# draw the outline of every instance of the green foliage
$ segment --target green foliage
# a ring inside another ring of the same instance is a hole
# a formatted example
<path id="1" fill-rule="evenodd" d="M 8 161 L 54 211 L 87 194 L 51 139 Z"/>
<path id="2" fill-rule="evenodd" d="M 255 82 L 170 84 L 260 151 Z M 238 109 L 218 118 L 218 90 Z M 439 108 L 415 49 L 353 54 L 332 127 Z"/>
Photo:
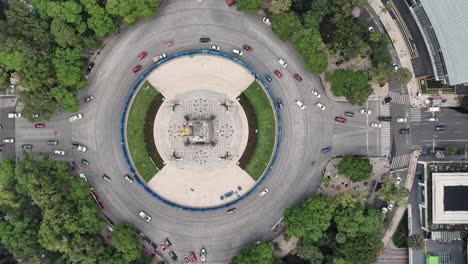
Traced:
<path id="1" fill-rule="evenodd" d="M 230 264 L 249 264 L 253 263 L 260 264 L 271 264 L 273 260 L 272 253 L 272 248 L 267 242 L 261 242 L 258 244 L 250 247 L 244 248 L 240 251 L 240 255 L 234 256 L 231 260 Z"/>
<path id="2" fill-rule="evenodd" d="M 277 35 L 281 40 L 286 40 L 295 32 L 301 29 L 301 23 L 298 17 L 292 12 L 285 12 L 285 13 L 274 16 L 271 21 L 271 25 L 273 33 Z"/>
<path id="3" fill-rule="evenodd" d="M 303 19 L 304 27 L 308 29 L 316 29 L 318 30 L 320 25 L 321 19 L 320 14 L 316 12 L 309 11 L 304 14 L 303 15 Z"/>
<path id="4" fill-rule="evenodd" d="M 327 230 L 330 225 L 330 221 L 334 214 L 335 206 L 332 200 L 327 197 L 313 196 L 306 199 L 300 208 L 286 208 L 284 215 L 284 222 L 287 228 L 287 233 L 294 236 L 302 237 L 309 241 L 316 241 L 321 238 L 324 231 Z"/>
<path id="5" fill-rule="evenodd" d="M 93 1 L 85 0 L 80 1 L 83 3 L 87 1 L 90 2 L 85 5 L 85 9 L 89 15 L 87 22 L 89 29 L 93 30 L 97 36 L 104 36 L 110 33 L 118 33 L 118 28 L 115 22 L 113 17 L 103 8 Z"/>
<path id="6" fill-rule="evenodd" d="M 302 241 L 297 247 L 296 249 L 297 253 L 302 259 L 307 260 L 312 264 L 322 264 L 324 257 L 322 253 L 319 248 L 309 243 L 304 243 L 304 241 Z"/>
<path id="7" fill-rule="evenodd" d="M 332 46 L 333 50 L 337 52 L 341 51 L 345 52 L 346 56 L 350 58 L 354 57 L 360 54 L 360 52 L 364 50 L 365 46 L 364 38 L 367 33 L 367 27 L 365 22 L 358 18 L 353 18 L 345 20 L 339 20 L 335 25 L 336 29 L 334 33 L 335 35 L 333 39 Z"/>
<path id="8" fill-rule="evenodd" d="M 257 11 L 260 7 L 264 0 L 237 0 L 236 3 L 236 7 L 238 11 Z"/>
<path id="9" fill-rule="evenodd" d="M 379 32 L 372 32 L 371 34 L 370 32 L 368 44 L 371 50 L 371 59 L 373 66 L 374 67 L 382 65 L 389 65 L 390 63 L 390 57 L 387 51 L 388 41 L 388 37 L 386 34 Z"/>
<path id="10" fill-rule="evenodd" d="M 55 87 L 51 89 L 50 94 L 58 103 L 65 111 L 71 112 L 75 112 L 79 110 L 79 104 L 78 100 L 76 96 L 73 92 L 69 91 L 64 87 Z"/>
<path id="11" fill-rule="evenodd" d="M 9 75 L 5 69 L 6 68 L 4 68 L 0 66 L 0 89 L 4 89 L 4 88 L 8 87 L 9 83 Z"/>
<path id="12" fill-rule="evenodd" d="M 55 54 L 52 60 L 54 66 L 57 74 L 57 80 L 61 85 L 75 87 L 79 89 L 87 85 L 84 79 L 83 70 L 86 64 L 86 60 L 83 54 L 82 50 L 75 48 L 58 48 L 55 52 Z"/>
<path id="13" fill-rule="evenodd" d="M 337 167 L 339 175 L 340 173 L 348 177 L 353 181 L 362 181 L 368 179 L 372 171 L 373 167 L 370 163 L 369 159 L 365 158 L 358 157 L 354 157 L 350 155 L 345 155 L 343 159 L 340 162 Z"/>
<path id="14" fill-rule="evenodd" d="M 85 32 L 87 28 L 82 16 L 83 7 L 80 3 L 70 0 L 62 2 L 58 2 L 46 0 L 33 0 L 32 3 L 37 9 L 42 16 L 51 18 L 55 19 L 59 19 L 73 25 L 77 31 L 81 33 Z"/>
<path id="15" fill-rule="evenodd" d="M 134 238 L 134 235 L 136 230 L 133 226 L 126 224 L 122 224 L 118 225 L 114 225 L 113 228 L 114 229 L 113 234 L 113 243 L 117 250 L 123 254 L 123 257 L 126 262 L 131 262 L 140 258 L 141 258 L 142 245 L 139 241 Z"/>
<path id="16" fill-rule="evenodd" d="M 341 243 L 336 246 L 337 251 L 335 254 L 336 257 L 348 262 L 341 261 L 337 263 L 349 263 L 372 264 L 376 262 L 377 254 L 383 250 L 383 244 L 381 240 L 381 234 L 374 234 L 370 235 L 362 234 L 353 238 L 346 240 L 346 242 L 341 244 Z"/>
<path id="17" fill-rule="evenodd" d="M 334 220 L 337 226 L 338 232 L 336 239 L 338 243 L 345 243 L 346 239 L 354 238 L 362 234 L 369 235 L 382 233 L 383 229 L 383 225 L 381 212 L 377 209 L 370 208 L 365 210 L 363 206 L 357 207 L 348 207 L 337 210 Z"/>
<path id="18" fill-rule="evenodd" d="M 328 188 L 330 184 L 331 180 L 331 178 L 327 177 L 323 177 L 321 181 L 324 187 Z"/>
<path id="19" fill-rule="evenodd" d="M 344 208 L 349 207 L 353 208 L 357 206 L 357 199 L 353 196 L 351 192 L 341 192 L 336 196 L 335 201 L 339 208 L 340 207 Z"/>
<path id="20" fill-rule="evenodd" d="M 409 69 L 405 68 L 402 67 L 395 71 L 395 77 L 398 82 L 403 85 L 405 85 L 411 80 L 412 76 L 413 76 L 411 71 Z"/>
<path id="21" fill-rule="evenodd" d="M 64 48 L 69 47 L 67 46 L 73 47 L 77 47 L 80 45 L 80 41 L 79 37 L 76 33 L 76 30 L 65 22 L 59 19 L 53 19 L 50 26 L 51 26 L 50 31 L 58 45 Z"/>
<path id="22" fill-rule="evenodd" d="M 134 23 L 137 19 L 141 17 L 145 18 L 149 18 L 156 15 L 159 2 L 159 0 L 136 0 L 132 1 L 122 0 L 108 0 L 106 7 L 107 11 L 111 14 L 119 16 L 123 18 L 123 22 L 127 25 Z"/>
<path id="23" fill-rule="evenodd" d="M 21 112 L 23 117 L 27 118 L 30 122 L 37 121 L 48 120 L 57 109 L 57 104 L 53 97 L 46 91 L 42 92 L 39 89 L 37 92 L 25 91 L 19 93 L 20 99 L 25 106 Z M 33 119 L 33 115 L 36 113 L 40 113 L 39 118 Z"/>
<path id="24" fill-rule="evenodd" d="M 318 51 L 315 55 L 307 58 L 306 59 L 305 57 L 304 66 L 309 72 L 319 74 L 323 73 L 327 69 L 328 63 L 327 58 L 327 54 L 323 51 Z"/>
<path id="25" fill-rule="evenodd" d="M 462 103 L 463 108 L 466 110 L 468 110 L 468 96 L 463 96 Z"/>
<path id="26" fill-rule="evenodd" d="M 323 45 L 320 34 L 319 30 L 315 28 L 313 29 L 305 29 L 300 31 L 294 35 L 293 39 L 293 43 L 295 48 L 298 53 L 304 56 L 304 65 L 307 70 L 313 73 L 317 73 L 319 74 L 325 71 L 327 67 L 327 56 L 323 49 Z"/>
<path id="27" fill-rule="evenodd" d="M 409 197 L 409 191 L 405 188 L 401 187 L 399 188 L 395 186 L 396 178 L 397 177 L 392 177 L 386 176 L 388 177 L 385 177 L 382 183 L 381 187 L 377 192 L 376 194 L 378 198 L 382 200 L 387 202 L 394 201 L 400 205 L 401 206 L 402 206 L 406 205 L 408 197 Z"/>
<path id="28" fill-rule="evenodd" d="M 351 104 L 357 104 L 361 105 L 367 100 L 368 96 L 372 93 L 372 89 L 368 83 L 367 79 L 367 75 L 362 71 L 355 71 L 347 69 L 338 69 L 328 78 L 331 83 L 331 87 L 332 93 L 336 96 L 344 96 L 348 99 Z"/>
<path id="29" fill-rule="evenodd" d="M 415 234 L 408 236 L 408 247 L 412 248 L 414 250 L 420 250 L 424 248 L 425 241 L 422 235 Z"/>
<path id="30" fill-rule="evenodd" d="M 270 12 L 275 15 L 277 15 L 289 10 L 291 6 L 292 2 L 291 0 L 272 0 L 271 5 L 269 8 Z"/>
<path id="31" fill-rule="evenodd" d="M 452 146 L 447 146 L 445 149 L 446 154 L 453 154 L 457 153 L 457 149 L 458 150 L 456 147 Z"/>
<path id="32" fill-rule="evenodd" d="M 375 67 L 371 69 L 371 71 L 372 79 L 378 82 L 380 86 L 386 85 L 384 84 L 387 83 L 391 74 L 391 68 L 384 64 L 380 64 Z"/>

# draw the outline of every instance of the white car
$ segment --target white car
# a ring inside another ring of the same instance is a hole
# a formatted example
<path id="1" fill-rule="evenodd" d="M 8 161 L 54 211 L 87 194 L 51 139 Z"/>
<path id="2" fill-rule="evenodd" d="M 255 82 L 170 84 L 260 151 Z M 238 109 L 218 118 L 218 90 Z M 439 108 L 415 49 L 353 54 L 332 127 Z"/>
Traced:
<path id="1" fill-rule="evenodd" d="M 362 109 L 361 108 L 360 113 L 370 115 L 371 114 L 371 110 L 366 109 Z"/>
<path id="2" fill-rule="evenodd" d="M 10 112 L 12 113 L 8 113 L 8 118 L 14 118 L 21 117 L 21 113 L 17 112 Z"/>
<path id="3" fill-rule="evenodd" d="M 79 177 L 85 180 L 86 182 L 87 180 L 87 178 L 84 172 L 80 172 L 82 173 L 79 173 Z"/>
<path id="4" fill-rule="evenodd" d="M 237 49 L 233 49 L 232 51 L 233 53 L 238 55 L 241 56 L 243 55 L 243 52 L 241 50 Z"/>
<path id="5" fill-rule="evenodd" d="M 268 17 L 264 17 L 262 21 L 263 21 L 263 23 L 267 24 L 265 25 L 271 26 L 271 23 L 269 18 Z"/>
<path id="6" fill-rule="evenodd" d="M 7 138 L 3 139 L 3 142 L 6 143 L 14 143 L 15 141 L 15 139 L 11 138 Z"/>
<path id="7" fill-rule="evenodd" d="M 220 50 L 220 46 L 212 45 L 209 47 L 212 51 L 213 50 L 219 51 Z"/>
<path id="8" fill-rule="evenodd" d="M 388 205 L 388 210 L 390 211 L 394 208 L 395 202 L 394 201 L 390 201 L 390 203 Z"/>
<path id="9" fill-rule="evenodd" d="M 65 151 L 63 150 L 56 150 L 55 149 L 54 154 L 61 156 L 64 156 L 65 155 Z"/>
<path id="10" fill-rule="evenodd" d="M 400 187 L 401 181 L 401 177 L 398 176 L 396 179 L 395 183 L 395 187 L 398 187 L 396 188 Z"/>
<path id="11" fill-rule="evenodd" d="M 132 177 L 128 175 L 126 175 L 124 176 L 125 180 L 129 183 L 132 183 L 133 181 Z"/>
<path id="12" fill-rule="evenodd" d="M 439 121 L 438 120 L 438 118 L 436 117 L 429 117 L 431 118 L 427 118 L 426 121 L 435 122 Z"/>
<path id="13" fill-rule="evenodd" d="M 270 191 L 266 188 L 262 191 L 261 191 L 259 195 L 261 196 L 259 197 L 262 197 L 268 193 Z"/>
<path id="14" fill-rule="evenodd" d="M 151 216 L 146 213 L 147 212 L 141 211 L 139 212 L 139 216 L 147 222 L 150 222 L 152 218 L 151 217 Z"/>
<path id="15" fill-rule="evenodd" d="M 105 174 L 102 176 L 103 179 L 109 183 L 111 182 L 111 178 Z"/>
<path id="16" fill-rule="evenodd" d="M 297 100 L 295 100 L 295 102 L 300 108 L 302 111 L 305 107 L 305 106 L 301 101 Z"/>
<path id="17" fill-rule="evenodd" d="M 369 26 L 368 29 L 369 33 L 370 31 L 371 33 L 375 31 L 375 29 L 371 26 Z"/>
<path id="18" fill-rule="evenodd" d="M 382 125 L 380 123 L 372 122 L 371 125 L 371 127 L 376 128 L 380 128 Z"/>
<path id="19" fill-rule="evenodd" d="M 314 95 L 318 98 L 321 98 L 321 95 L 315 90 L 313 90 L 311 91 L 313 95 Z"/>
<path id="20" fill-rule="evenodd" d="M 155 63 L 162 59 L 166 58 L 168 56 L 164 53 L 161 53 L 163 54 L 153 57 L 153 59 L 152 59 L 154 63 Z"/>
<path id="21" fill-rule="evenodd" d="M 384 217 L 385 217 L 389 210 L 385 207 L 382 208 L 382 213 Z"/>
<path id="22" fill-rule="evenodd" d="M 84 118 L 83 117 L 83 115 L 80 113 L 72 116 L 68 119 L 70 123 L 71 122 Z"/>
<path id="23" fill-rule="evenodd" d="M 398 123 L 407 122 L 407 119 L 405 118 L 397 118 L 397 121 Z"/>
<path id="24" fill-rule="evenodd" d="M 280 59 L 279 58 L 278 63 L 284 67 L 285 68 L 286 68 L 288 64 L 282 59 Z"/>
<path id="25" fill-rule="evenodd" d="M 87 151 L 87 147 L 83 145 L 76 143 L 72 143 L 70 147 L 73 149 L 77 150 L 78 151 L 85 152 Z"/>
<path id="26" fill-rule="evenodd" d="M 394 70 L 397 71 L 398 69 L 398 64 L 395 62 L 394 62 L 390 65 L 392 65 L 393 68 L 394 66 Z"/>
<path id="27" fill-rule="evenodd" d="M 325 106 L 320 103 L 318 103 L 315 105 L 323 111 L 325 110 Z"/>

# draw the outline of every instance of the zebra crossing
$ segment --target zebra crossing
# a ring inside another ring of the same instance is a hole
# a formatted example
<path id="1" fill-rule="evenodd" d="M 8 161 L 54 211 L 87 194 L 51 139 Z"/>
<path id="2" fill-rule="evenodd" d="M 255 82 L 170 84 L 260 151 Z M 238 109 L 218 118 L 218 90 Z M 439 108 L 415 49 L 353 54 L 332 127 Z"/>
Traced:
<path id="1" fill-rule="evenodd" d="M 420 122 L 421 120 L 421 109 L 417 108 L 410 108 L 410 121 L 413 122 Z"/>
<path id="2" fill-rule="evenodd" d="M 405 167 L 409 165 L 410 159 L 410 154 L 403 154 L 405 155 L 400 155 L 393 157 L 390 168 L 393 169 L 395 169 Z"/>
<path id="3" fill-rule="evenodd" d="M 380 135 L 380 148 L 381 156 L 388 156 L 390 155 L 391 145 L 391 137 L 390 122 L 381 122 Z M 379 105 L 380 115 L 385 116 L 390 116 L 390 108 L 389 104 L 381 104 Z"/>
<path id="4" fill-rule="evenodd" d="M 402 94 L 391 91 L 389 91 L 389 95 L 392 99 L 392 103 L 406 105 L 410 105 L 410 99 L 408 94 Z"/>
<path id="5" fill-rule="evenodd" d="M 14 96 L 1 96 L 0 99 L 0 108 L 4 108 L 11 107 L 15 106 L 17 102 L 17 98 Z"/>

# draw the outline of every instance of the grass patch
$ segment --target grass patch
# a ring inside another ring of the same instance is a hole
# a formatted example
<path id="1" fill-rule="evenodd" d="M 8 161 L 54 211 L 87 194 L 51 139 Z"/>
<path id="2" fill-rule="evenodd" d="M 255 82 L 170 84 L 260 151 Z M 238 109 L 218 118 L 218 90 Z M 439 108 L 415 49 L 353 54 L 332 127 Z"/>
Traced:
<path id="1" fill-rule="evenodd" d="M 406 248 L 407 246 L 408 232 L 408 219 L 407 214 L 406 212 L 399 224 L 395 233 L 393 237 L 393 242 L 396 247 L 401 248 Z"/>
<path id="2" fill-rule="evenodd" d="M 244 93 L 253 108 L 253 111 L 246 112 L 248 119 L 252 118 L 252 112 L 255 116 L 257 121 L 257 126 L 251 128 L 249 122 L 249 130 L 252 131 L 258 130 L 257 138 L 255 148 L 249 149 L 249 152 L 253 152 L 253 154 L 247 154 L 251 156 L 246 164 L 244 169 L 252 178 L 256 180 L 261 176 L 269 162 L 271 157 L 275 142 L 275 123 L 273 109 L 267 96 L 261 86 L 255 81 L 244 91 Z"/>
<path id="3" fill-rule="evenodd" d="M 158 171 L 155 165 L 151 160 L 146 148 L 145 139 L 145 120 L 148 110 L 158 93 L 158 91 L 147 82 L 145 82 L 138 92 L 132 103 L 128 117 L 126 130 L 127 134 L 127 145 L 133 162 L 141 177 L 148 182 Z"/>

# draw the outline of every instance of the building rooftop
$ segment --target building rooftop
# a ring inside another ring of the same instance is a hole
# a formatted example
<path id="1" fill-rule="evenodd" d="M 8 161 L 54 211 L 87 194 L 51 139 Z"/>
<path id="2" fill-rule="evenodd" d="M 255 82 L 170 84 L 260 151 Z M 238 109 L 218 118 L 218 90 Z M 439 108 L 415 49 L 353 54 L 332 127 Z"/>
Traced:
<path id="1" fill-rule="evenodd" d="M 465 0 L 452 0 L 448 1 L 432 0 L 420 0 L 426 14 L 430 21 L 442 51 L 447 71 L 449 82 L 452 85 L 468 82 L 468 31 L 465 26 L 468 25 L 468 2 Z"/>
<path id="2" fill-rule="evenodd" d="M 453 173 L 432 173 L 432 192 L 433 196 L 432 203 L 433 211 L 432 215 L 434 224 L 468 224 L 468 202 L 466 198 L 468 195 L 468 173 L 451 172 Z"/>

